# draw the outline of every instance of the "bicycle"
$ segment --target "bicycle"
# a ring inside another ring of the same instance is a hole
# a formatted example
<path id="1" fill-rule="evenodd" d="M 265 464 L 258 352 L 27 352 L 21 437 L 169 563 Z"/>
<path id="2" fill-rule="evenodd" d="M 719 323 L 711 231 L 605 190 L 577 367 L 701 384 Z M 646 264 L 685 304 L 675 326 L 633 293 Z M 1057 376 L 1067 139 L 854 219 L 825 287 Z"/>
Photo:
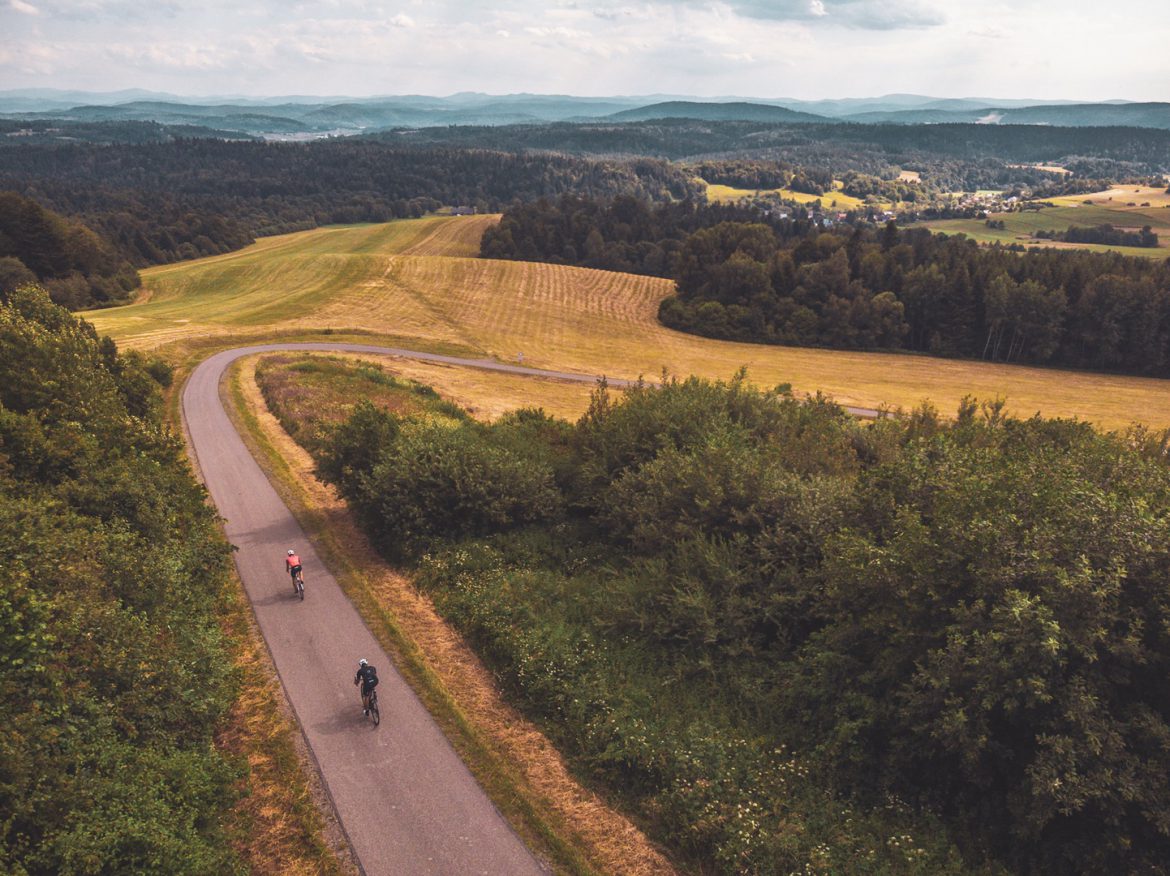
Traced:
<path id="1" fill-rule="evenodd" d="M 367 702 L 368 704 L 368 713 L 374 725 L 377 726 L 380 724 L 380 715 L 377 698 L 376 688 L 369 693 Z"/>
<path id="2" fill-rule="evenodd" d="M 305 593 L 303 577 L 303 573 L 298 569 L 293 576 L 293 584 L 295 593 L 299 596 L 300 600 L 303 601 L 305 597 Z"/>

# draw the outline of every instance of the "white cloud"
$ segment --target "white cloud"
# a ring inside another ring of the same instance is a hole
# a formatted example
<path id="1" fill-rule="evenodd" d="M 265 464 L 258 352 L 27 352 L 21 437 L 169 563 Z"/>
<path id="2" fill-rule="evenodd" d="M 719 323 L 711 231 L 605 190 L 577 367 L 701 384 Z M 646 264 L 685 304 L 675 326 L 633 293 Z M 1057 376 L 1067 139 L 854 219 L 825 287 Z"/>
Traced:
<path id="1" fill-rule="evenodd" d="M 0 0 L 5 37 L 0 53 L 0 81 L 7 87 L 149 87 L 185 93 L 448 93 L 460 90 L 554 92 L 601 95 L 662 92 L 703 96 L 818 97 L 861 96 L 897 91 L 966 96 L 1166 99 L 1165 83 L 1170 81 L 1170 23 L 1161 0 L 1132 0 L 1124 7 L 1101 9 L 1098 0 L 1063 0 L 1062 15 L 1053 18 L 1048 0 L 727 0 L 250 0 L 203 0 L 198 4 L 169 0 Z M 1097 65 L 1060 46 L 1122 43 L 1128 50 Z M 1035 33 L 1045 33 L 1044 46 L 1027 40 Z"/>

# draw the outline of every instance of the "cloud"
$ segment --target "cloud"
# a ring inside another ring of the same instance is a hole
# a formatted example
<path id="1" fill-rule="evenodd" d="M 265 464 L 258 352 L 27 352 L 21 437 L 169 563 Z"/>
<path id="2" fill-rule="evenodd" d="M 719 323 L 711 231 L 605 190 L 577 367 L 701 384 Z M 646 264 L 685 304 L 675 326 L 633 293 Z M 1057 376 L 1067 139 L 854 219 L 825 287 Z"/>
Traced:
<path id="1" fill-rule="evenodd" d="M 992 24 L 988 24 L 971 28 L 968 32 L 969 35 L 983 39 L 1002 40 L 1008 38 L 1011 34 L 1006 29 Z"/>
<path id="2" fill-rule="evenodd" d="M 8 7 L 15 12 L 26 15 L 40 15 L 39 9 L 23 0 L 8 0 Z"/>
<path id="3" fill-rule="evenodd" d="M 851 28 L 877 30 L 929 27 L 942 24 L 946 19 L 938 9 L 917 0 L 725 0 L 726 7 L 741 17 L 767 21 L 822 22 Z M 682 0 L 689 4 L 694 0 Z"/>

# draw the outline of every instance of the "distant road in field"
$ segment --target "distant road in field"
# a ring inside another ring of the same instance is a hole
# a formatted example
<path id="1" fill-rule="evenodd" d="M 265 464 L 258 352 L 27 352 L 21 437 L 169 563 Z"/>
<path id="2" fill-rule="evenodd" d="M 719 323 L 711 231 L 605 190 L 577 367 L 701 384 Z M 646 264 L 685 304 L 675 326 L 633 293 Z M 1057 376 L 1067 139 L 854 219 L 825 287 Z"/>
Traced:
<path id="1" fill-rule="evenodd" d="M 396 356 L 541 378 L 594 383 L 599 375 L 549 371 L 496 362 L 371 345 L 339 343 L 287 343 L 243 347 L 215 354 L 197 367 L 182 393 L 182 412 L 198 467 L 236 551 L 235 562 L 281 680 L 344 829 L 366 874 L 535 874 L 548 872 L 527 850 L 478 785 L 317 556 L 307 538 L 237 434 L 223 406 L 218 388 L 227 367 L 238 358 L 262 352 L 293 351 L 346 352 Z M 362 714 L 352 677 L 362 656 L 379 668 L 379 697 L 383 720 L 376 730 Z M 305 567 L 306 599 L 296 599 L 284 569 L 285 551 L 297 549 Z M 858 416 L 876 416 L 876 410 L 848 409 Z M 611 380 L 613 387 L 629 386 L 630 380 Z"/>

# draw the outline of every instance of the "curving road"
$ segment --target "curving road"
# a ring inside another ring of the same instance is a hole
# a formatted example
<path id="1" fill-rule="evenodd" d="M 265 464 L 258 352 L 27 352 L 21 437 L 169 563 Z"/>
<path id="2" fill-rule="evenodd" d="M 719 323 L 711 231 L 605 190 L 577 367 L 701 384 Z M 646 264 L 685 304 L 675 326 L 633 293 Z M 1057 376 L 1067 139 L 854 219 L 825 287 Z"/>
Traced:
<path id="1" fill-rule="evenodd" d="M 231 424 L 218 391 L 227 366 L 240 357 L 268 351 L 338 351 L 390 355 L 517 374 L 592 383 L 598 377 L 371 345 L 339 343 L 288 343 L 242 347 L 216 354 L 197 366 L 182 393 L 182 413 L 201 475 L 225 523 L 226 536 L 238 549 L 234 559 L 280 678 L 351 846 L 365 874 L 541 874 L 548 870 L 532 856 L 480 788 L 329 573 Z M 384 721 L 376 730 L 362 714 L 352 679 L 358 657 L 366 657 L 380 670 L 379 698 Z M 285 552 L 290 546 L 298 550 L 306 568 L 306 600 L 297 601 L 283 569 Z M 850 407 L 850 413 L 873 417 L 877 412 Z M 631 381 L 611 380 L 611 386 L 626 386 Z"/>
<path id="2" fill-rule="evenodd" d="M 183 416 L 202 477 L 225 523 L 228 539 L 239 548 L 234 559 L 280 678 L 342 825 L 365 874 L 542 874 L 548 871 L 525 847 L 487 797 L 384 652 L 327 570 L 229 421 L 218 391 L 228 365 L 242 356 L 269 350 L 340 350 L 375 353 L 404 352 L 369 346 L 334 344 L 285 344 L 239 348 L 214 355 L 195 369 L 182 394 Z M 376 730 L 362 714 L 352 679 L 359 657 L 366 657 L 380 670 L 379 698 L 383 721 Z M 296 547 L 305 566 L 306 600 L 297 601 L 283 569 L 285 550 Z"/>

